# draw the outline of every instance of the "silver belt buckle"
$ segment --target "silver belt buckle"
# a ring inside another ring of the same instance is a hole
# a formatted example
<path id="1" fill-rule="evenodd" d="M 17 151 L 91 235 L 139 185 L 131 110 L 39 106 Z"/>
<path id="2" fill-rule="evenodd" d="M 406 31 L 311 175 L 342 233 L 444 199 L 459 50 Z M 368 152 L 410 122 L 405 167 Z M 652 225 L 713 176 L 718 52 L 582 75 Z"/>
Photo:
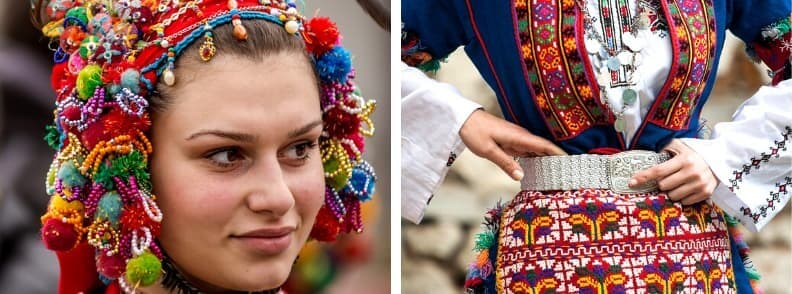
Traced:
<path id="1" fill-rule="evenodd" d="M 642 150 L 632 150 L 611 155 L 608 159 L 608 173 L 610 189 L 616 193 L 627 194 L 643 193 L 656 191 L 658 187 L 656 181 L 652 180 L 640 186 L 631 189 L 627 184 L 633 175 L 639 171 L 649 168 L 665 161 L 669 156 L 665 153 L 659 154 L 655 152 Z"/>

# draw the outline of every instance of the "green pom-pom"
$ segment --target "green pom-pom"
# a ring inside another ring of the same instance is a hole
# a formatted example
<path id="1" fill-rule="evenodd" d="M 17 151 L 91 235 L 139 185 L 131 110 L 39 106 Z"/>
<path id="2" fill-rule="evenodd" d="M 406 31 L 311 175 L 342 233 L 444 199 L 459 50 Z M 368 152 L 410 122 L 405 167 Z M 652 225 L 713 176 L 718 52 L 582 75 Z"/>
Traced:
<path id="1" fill-rule="evenodd" d="M 150 175 L 147 169 L 147 163 L 140 151 L 135 150 L 129 154 L 112 159 L 109 164 L 101 164 L 97 172 L 93 177 L 94 181 L 101 184 L 108 189 L 112 189 L 114 186 L 113 177 L 118 177 L 122 179 L 127 179 L 130 175 L 134 175 L 139 186 L 146 190 L 151 190 Z"/>
<path id="2" fill-rule="evenodd" d="M 73 8 L 68 10 L 66 14 L 67 19 L 69 17 L 79 19 L 82 25 L 87 25 L 88 23 L 88 18 L 86 13 L 86 9 L 83 7 L 75 7 Z"/>
<path id="3" fill-rule="evenodd" d="M 86 182 L 86 178 L 82 175 L 72 161 L 67 161 L 61 165 L 57 176 L 63 183 L 66 187 L 70 188 L 79 186 L 83 186 Z"/>
<path id="4" fill-rule="evenodd" d="M 83 39 L 80 45 L 79 50 L 79 55 L 84 59 L 90 59 L 95 53 L 98 48 L 100 43 L 99 44 L 100 39 L 96 36 L 91 35 Z"/>
<path id="5" fill-rule="evenodd" d="M 495 240 L 495 235 L 492 231 L 489 230 L 476 234 L 476 240 L 475 245 L 473 250 L 476 252 L 480 252 L 484 250 L 488 250 L 494 244 Z"/>
<path id="6" fill-rule="evenodd" d="M 326 178 L 327 184 L 331 186 L 334 190 L 340 191 L 345 186 L 349 179 L 350 174 L 341 172 L 335 175 L 335 176 L 330 178 Z M 324 171 L 327 173 L 331 173 L 335 172 L 338 168 L 340 164 L 338 158 L 334 157 L 330 157 L 324 164 Z"/>
<path id="7" fill-rule="evenodd" d="M 427 62 L 417 66 L 419 69 L 425 72 L 437 72 L 440 68 L 440 61 L 434 59 Z"/>
<path id="8" fill-rule="evenodd" d="M 46 128 L 46 134 L 44 138 L 48 145 L 56 151 L 60 149 L 60 138 L 61 134 L 60 133 L 55 125 L 47 125 Z"/>
<path id="9" fill-rule="evenodd" d="M 97 207 L 96 216 L 95 216 L 97 220 L 108 220 L 113 226 L 117 226 L 120 216 L 123 203 L 121 198 L 119 194 L 115 191 L 111 191 L 106 193 L 101 197 Z"/>
<path id="10" fill-rule="evenodd" d="M 141 255 L 129 260 L 126 267 L 126 277 L 129 284 L 144 287 L 151 285 L 159 279 L 162 266 L 160 260 L 150 252 L 146 252 Z"/>
<path id="11" fill-rule="evenodd" d="M 76 84 L 79 96 L 83 100 L 87 100 L 93 95 L 96 88 L 102 85 L 102 70 L 100 66 L 93 64 L 85 67 L 79 72 Z"/>

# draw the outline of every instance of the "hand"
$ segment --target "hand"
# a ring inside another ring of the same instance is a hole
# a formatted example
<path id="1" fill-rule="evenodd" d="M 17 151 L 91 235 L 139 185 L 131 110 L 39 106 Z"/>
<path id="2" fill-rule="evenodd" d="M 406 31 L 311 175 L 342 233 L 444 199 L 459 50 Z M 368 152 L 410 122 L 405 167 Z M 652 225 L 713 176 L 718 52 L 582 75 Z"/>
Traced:
<path id="1" fill-rule="evenodd" d="M 476 110 L 468 118 L 459 131 L 460 136 L 465 145 L 475 154 L 489 160 L 494 163 L 515 180 L 523 179 L 524 173 L 517 162 L 512 157 L 517 156 L 567 155 L 562 149 L 546 139 L 534 135 L 517 125 L 496 117 L 482 110 Z"/>
<path id="2" fill-rule="evenodd" d="M 704 159 L 693 150 L 677 139 L 673 139 L 663 150 L 669 152 L 674 155 L 671 159 L 663 163 L 637 173 L 633 176 L 628 185 L 631 187 L 639 186 L 651 180 L 657 180 L 659 190 L 667 193 L 670 199 L 676 201 L 680 201 L 684 205 L 690 205 L 705 200 L 711 196 L 718 183 L 718 181 Z"/>

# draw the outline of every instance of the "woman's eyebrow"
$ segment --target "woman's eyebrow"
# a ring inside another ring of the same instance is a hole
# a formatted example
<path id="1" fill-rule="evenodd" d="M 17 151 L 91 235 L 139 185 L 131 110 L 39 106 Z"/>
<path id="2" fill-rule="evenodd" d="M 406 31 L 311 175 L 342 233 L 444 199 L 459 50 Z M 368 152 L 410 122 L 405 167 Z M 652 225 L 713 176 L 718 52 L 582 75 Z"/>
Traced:
<path id="1" fill-rule="evenodd" d="M 321 119 L 309 123 L 305 125 L 300 128 L 293 130 L 288 133 L 288 137 L 291 138 L 297 137 L 309 132 L 310 131 L 316 127 L 322 125 L 322 121 Z"/>
<path id="2" fill-rule="evenodd" d="M 256 141 L 257 137 L 250 134 L 234 132 L 218 130 L 202 130 L 192 134 L 185 139 L 188 141 L 203 136 L 215 136 L 225 138 L 232 140 L 246 143 L 250 143 Z"/>

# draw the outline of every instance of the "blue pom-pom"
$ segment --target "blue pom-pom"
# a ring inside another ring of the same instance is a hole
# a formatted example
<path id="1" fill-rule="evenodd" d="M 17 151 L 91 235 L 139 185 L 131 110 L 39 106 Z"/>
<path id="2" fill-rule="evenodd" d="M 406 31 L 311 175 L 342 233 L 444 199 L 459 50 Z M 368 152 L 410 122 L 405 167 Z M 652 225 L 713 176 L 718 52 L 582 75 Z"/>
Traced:
<path id="1" fill-rule="evenodd" d="M 115 191 L 111 191 L 104 194 L 100 199 L 98 203 L 95 219 L 100 220 L 108 220 L 113 226 L 117 225 L 120 218 L 121 211 L 123 203 L 121 198 L 119 194 Z"/>
<path id="2" fill-rule="evenodd" d="M 349 52 L 340 46 L 337 46 L 319 57 L 316 63 L 317 70 L 321 79 L 325 81 L 329 81 L 345 83 L 348 75 L 351 71 L 351 57 Z"/>
<path id="3" fill-rule="evenodd" d="M 57 176 L 67 188 L 82 186 L 87 182 L 86 178 L 82 175 L 72 161 L 67 161 L 62 164 L 58 172 Z"/>
<path id="4" fill-rule="evenodd" d="M 354 167 L 349 181 L 342 191 L 345 194 L 354 194 L 360 201 L 364 202 L 370 200 L 374 192 L 375 188 L 376 176 L 371 166 L 366 161 L 362 161 Z"/>
<path id="5" fill-rule="evenodd" d="M 114 281 L 114 279 L 111 279 L 101 274 L 98 275 L 98 276 L 100 280 L 104 285 L 108 285 Z"/>
<path id="6" fill-rule="evenodd" d="M 137 95 L 140 91 L 140 87 L 139 85 L 140 79 L 140 74 L 137 70 L 133 69 L 128 69 L 122 73 L 121 78 L 121 87 L 127 88 Z"/>

